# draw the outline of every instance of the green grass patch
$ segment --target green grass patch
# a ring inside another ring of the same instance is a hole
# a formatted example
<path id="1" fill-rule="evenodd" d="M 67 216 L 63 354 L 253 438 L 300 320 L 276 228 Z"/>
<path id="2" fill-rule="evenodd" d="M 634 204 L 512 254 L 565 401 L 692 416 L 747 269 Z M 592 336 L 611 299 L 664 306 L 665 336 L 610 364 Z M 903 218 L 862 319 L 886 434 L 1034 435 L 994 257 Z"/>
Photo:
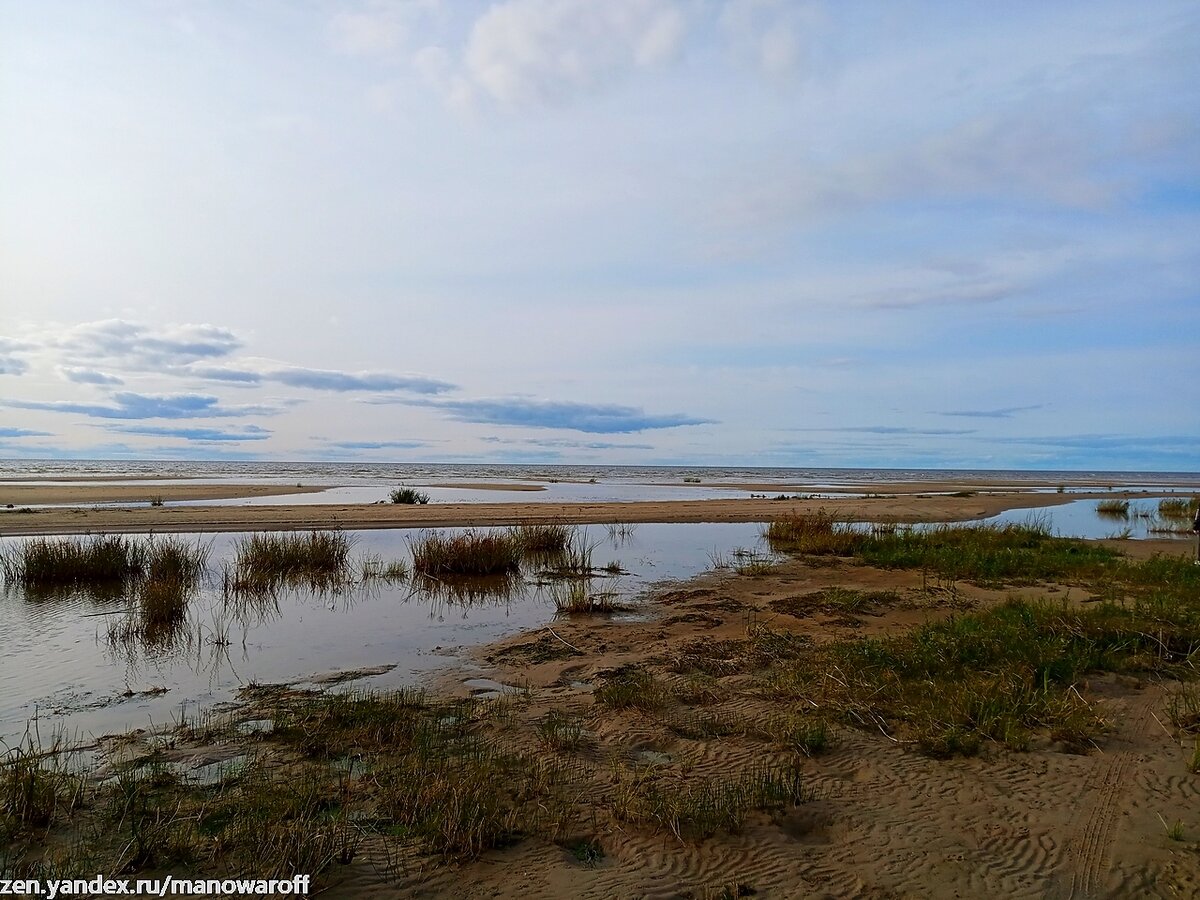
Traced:
<path id="1" fill-rule="evenodd" d="M 389 499 L 392 504 L 401 505 L 424 505 L 429 503 L 430 498 L 428 494 L 412 487 L 406 486 L 402 486 L 392 490 L 389 495 Z"/>
<path id="2" fill-rule="evenodd" d="M 1102 516 L 1118 518 L 1124 518 L 1128 517 L 1130 506 L 1129 500 L 1125 499 L 1106 499 L 1098 502 L 1096 508 L 1097 513 Z"/>

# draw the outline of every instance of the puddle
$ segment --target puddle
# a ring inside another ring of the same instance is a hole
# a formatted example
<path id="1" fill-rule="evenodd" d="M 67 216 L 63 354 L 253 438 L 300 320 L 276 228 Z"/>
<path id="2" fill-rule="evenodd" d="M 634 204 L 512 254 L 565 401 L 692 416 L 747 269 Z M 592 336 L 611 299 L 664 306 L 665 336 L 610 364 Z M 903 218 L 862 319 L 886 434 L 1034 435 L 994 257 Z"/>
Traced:
<path id="1" fill-rule="evenodd" d="M 651 766 L 661 766 L 670 765 L 673 760 L 669 754 L 653 750 L 646 749 L 634 752 L 633 757 L 635 762 L 645 764 Z"/>
<path id="2" fill-rule="evenodd" d="M 34 598 L 12 588 L 0 592 L 0 749 L 20 743 L 28 722 L 37 716 L 43 736 L 59 732 L 81 741 L 138 728 L 161 728 L 234 700 L 241 689 L 254 684 L 295 684 L 352 689 L 384 689 L 417 684 L 428 673 L 454 663 L 464 649 L 552 623 L 558 615 L 548 586 L 536 584 L 536 575 L 498 582 L 412 583 L 375 580 L 346 588 L 281 589 L 278 594 L 225 599 L 218 574 L 232 557 L 239 535 L 179 536 L 211 545 L 210 578 L 190 599 L 184 619 L 160 630 L 119 632 L 126 618 L 124 597 L 73 593 Z M 747 523 L 640 525 L 623 529 L 594 525 L 581 528 L 597 569 L 612 565 L 615 572 L 595 579 L 596 590 L 614 591 L 636 616 L 647 613 L 639 599 L 659 581 L 690 578 L 710 568 L 712 553 L 757 545 L 760 526 Z M 355 560 L 369 554 L 387 560 L 410 560 L 409 547 L 418 530 L 349 531 Z M 4 538 L 0 546 L 12 546 L 25 538 Z"/>

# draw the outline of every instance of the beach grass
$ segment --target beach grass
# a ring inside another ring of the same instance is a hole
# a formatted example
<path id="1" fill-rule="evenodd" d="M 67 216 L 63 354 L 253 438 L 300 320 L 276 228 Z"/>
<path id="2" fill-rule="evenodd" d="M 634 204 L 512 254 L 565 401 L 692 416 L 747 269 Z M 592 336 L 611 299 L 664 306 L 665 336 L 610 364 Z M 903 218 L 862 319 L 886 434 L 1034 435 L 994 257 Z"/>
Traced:
<path id="1" fill-rule="evenodd" d="M 511 533 L 498 531 L 482 532 L 470 530 L 456 535 L 448 535 L 437 532 L 424 532 L 412 544 L 413 570 L 418 574 L 431 577 L 452 576 L 485 576 L 517 573 L 520 569 L 521 549 Z"/>
<path id="2" fill-rule="evenodd" d="M 392 504 L 403 505 L 425 505 L 429 503 L 430 498 L 428 494 L 410 486 L 402 486 L 392 490 L 389 495 L 389 499 Z"/>
<path id="3" fill-rule="evenodd" d="M 1182 521 L 1193 520 L 1200 512 L 1200 496 L 1190 498 L 1165 498 L 1159 501 L 1157 510 L 1159 518 Z"/>
<path id="4" fill-rule="evenodd" d="M 20 543 L 7 545 L 0 552 L 0 569 L 6 582 L 16 584 L 30 592 L 109 585 L 118 586 L 144 573 L 146 564 L 146 542 L 115 535 L 103 535 L 94 537 L 35 538 Z"/>
<path id="5" fill-rule="evenodd" d="M 1130 502 L 1125 499 L 1106 499 L 1098 502 L 1096 508 L 1097 513 L 1102 516 L 1118 518 L 1126 518 L 1130 510 Z"/>
<path id="6" fill-rule="evenodd" d="M 270 591 L 282 586 L 306 584 L 316 586 L 341 582 L 349 579 L 351 539 L 341 531 L 257 533 L 241 539 L 236 544 L 233 563 L 225 578 L 225 593 Z"/>
<path id="7" fill-rule="evenodd" d="M 564 554 L 575 538 L 576 530 L 575 526 L 554 522 L 546 523 L 523 523 L 509 529 L 509 535 L 522 556 L 537 557 L 551 557 Z"/>

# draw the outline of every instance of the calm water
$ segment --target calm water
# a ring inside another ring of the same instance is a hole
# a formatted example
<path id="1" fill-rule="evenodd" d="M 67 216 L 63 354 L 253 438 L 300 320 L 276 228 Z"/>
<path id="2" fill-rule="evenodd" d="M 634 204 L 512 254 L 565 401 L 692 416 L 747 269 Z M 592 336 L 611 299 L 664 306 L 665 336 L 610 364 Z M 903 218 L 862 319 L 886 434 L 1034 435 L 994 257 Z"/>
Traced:
<path id="1" fill-rule="evenodd" d="M 37 715 L 43 739 L 57 728 L 78 739 L 176 721 L 185 706 L 193 710 L 230 700 L 247 683 L 308 683 L 330 673 L 369 667 L 396 666 L 390 672 L 354 681 L 357 686 L 384 687 L 416 682 L 422 675 L 454 663 L 463 649 L 553 621 L 556 614 L 550 586 L 535 584 L 536 576 L 510 587 L 511 593 L 467 599 L 414 590 L 408 583 L 380 583 L 334 595 L 290 589 L 263 603 L 227 603 L 215 575 L 233 555 L 237 535 L 184 536 L 211 545 L 213 578 L 191 601 L 186 626 L 154 644 L 111 642 L 108 631 L 124 621 L 124 600 L 101 600 L 81 594 L 34 600 L 13 589 L 0 596 L 0 741 L 19 742 L 30 719 Z M 615 535 L 600 525 L 582 529 L 598 568 L 614 561 L 628 574 L 594 579 L 593 588 L 620 592 L 636 614 L 642 597 L 655 582 L 690 578 L 710 567 L 710 554 L 759 546 L 759 526 L 743 523 L 636 525 L 629 535 Z M 351 532 L 355 558 L 369 552 L 389 559 L 408 559 L 413 530 Z"/>

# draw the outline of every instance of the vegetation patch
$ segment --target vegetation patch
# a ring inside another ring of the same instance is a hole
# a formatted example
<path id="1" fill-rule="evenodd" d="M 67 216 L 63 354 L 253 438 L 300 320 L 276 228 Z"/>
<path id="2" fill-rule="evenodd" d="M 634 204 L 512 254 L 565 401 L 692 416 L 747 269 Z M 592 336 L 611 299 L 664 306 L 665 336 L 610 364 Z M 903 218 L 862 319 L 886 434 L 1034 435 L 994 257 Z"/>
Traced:
<path id="1" fill-rule="evenodd" d="M 240 540 L 236 545 L 233 566 L 226 571 L 224 582 L 225 593 L 270 591 L 282 586 L 309 585 L 315 587 L 334 585 L 349 579 L 351 540 L 342 531 L 315 531 L 271 534 L 254 534 Z"/>
<path id="2" fill-rule="evenodd" d="M 627 709 L 631 708 L 647 711 L 657 710 L 664 706 L 668 697 L 667 687 L 651 673 L 642 667 L 630 665 L 621 667 L 604 675 L 604 684 L 597 688 L 594 694 L 596 702 L 615 709 Z"/>
<path id="3" fill-rule="evenodd" d="M 485 576 L 519 572 L 520 565 L 520 549 L 510 533 L 468 531 L 455 535 L 425 532 L 412 544 L 413 570 L 418 574 L 435 577 L 450 575 Z"/>
<path id="4" fill-rule="evenodd" d="M 618 785 L 614 806 L 618 818 L 624 821 L 647 824 L 682 839 L 698 839 L 708 837 L 720 831 L 740 832 L 749 813 L 754 810 L 778 809 L 800 804 L 811 798 L 799 771 L 794 769 L 762 768 L 738 778 L 677 778 L 648 775 L 637 776 Z"/>
<path id="5" fill-rule="evenodd" d="M 392 504 L 401 505 L 424 505 L 429 503 L 430 498 L 428 494 L 412 487 L 406 486 L 402 486 L 392 490 L 389 495 L 389 499 Z"/>

